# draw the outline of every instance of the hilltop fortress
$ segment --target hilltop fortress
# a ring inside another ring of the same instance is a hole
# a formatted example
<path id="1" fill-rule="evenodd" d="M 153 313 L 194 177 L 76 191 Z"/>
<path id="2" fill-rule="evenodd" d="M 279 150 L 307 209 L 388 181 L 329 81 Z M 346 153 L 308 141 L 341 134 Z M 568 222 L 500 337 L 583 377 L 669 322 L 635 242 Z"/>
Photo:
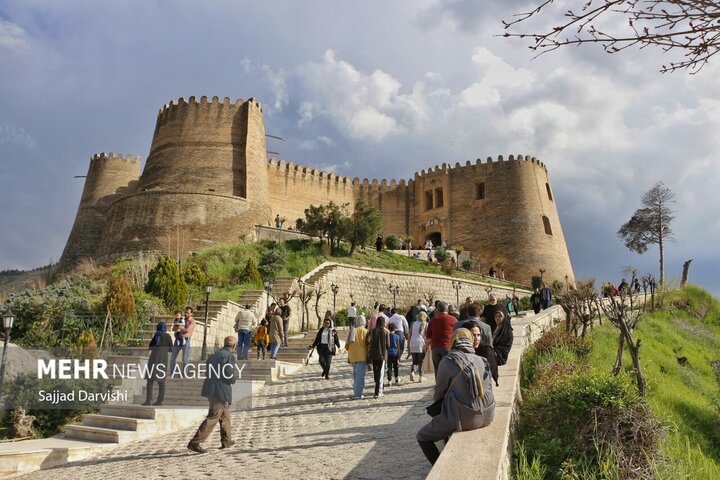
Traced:
<path id="1" fill-rule="evenodd" d="M 144 251 L 160 251 L 181 232 L 189 250 L 195 250 L 217 243 L 237 242 L 240 238 L 254 238 L 256 225 L 269 225 L 278 214 L 292 224 L 312 204 L 366 202 L 383 212 L 383 234 L 410 235 L 417 247 L 429 240 L 463 245 L 484 270 L 497 261 L 503 261 L 507 278 L 527 282 L 543 268 L 547 279 L 575 278 L 545 166 L 535 158 L 520 155 L 502 159 L 441 165 L 418 172 L 409 181 L 352 179 L 283 161 L 267 160 L 266 141 L 262 108 L 255 99 L 235 101 L 192 97 L 171 102 L 160 109 L 149 155 L 141 174 L 141 158 L 103 153 L 92 156 L 75 222 L 59 263 L 60 271 L 67 271 L 87 257 L 98 261 Z"/>

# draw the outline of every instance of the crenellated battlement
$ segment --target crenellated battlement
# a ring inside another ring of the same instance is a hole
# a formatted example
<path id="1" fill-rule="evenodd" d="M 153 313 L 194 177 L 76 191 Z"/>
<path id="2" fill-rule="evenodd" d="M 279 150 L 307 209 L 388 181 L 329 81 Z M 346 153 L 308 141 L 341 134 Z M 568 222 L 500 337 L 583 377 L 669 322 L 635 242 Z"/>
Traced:
<path id="1" fill-rule="evenodd" d="M 454 166 L 446 163 L 425 169 L 419 172 L 415 172 L 414 177 L 415 181 L 424 177 L 437 175 L 438 173 L 453 174 L 458 174 L 462 175 L 467 174 L 469 169 L 474 173 L 490 164 L 494 164 L 495 168 L 500 167 L 504 164 L 508 164 L 508 162 L 527 162 L 537 165 L 547 172 L 545 164 L 535 157 L 520 155 L 515 156 L 511 154 L 506 160 L 503 155 L 498 155 L 497 160 L 492 157 L 487 157 L 484 163 L 481 158 L 477 158 L 475 162 L 467 161 L 463 166 L 457 161 Z"/>
<path id="2" fill-rule="evenodd" d="M 116 161 L 120 161 L 130 163 L 141 163 L 141 156 L 133 156 L 129 154 L 125 155 L 121 153 L 115 154 L 112 152 L 101 152 L 99 153 L 95 153 L 91 158 L 91 162 L 99 162 Z"/>
<path id="3" fill-rule="evenodd" d="M 186 114 L 191 111 L 219 111 L 231 109 L 234 112 L 244 105 L 249 104 L 255 106 L 262 112 L 262 107 L 258 100 L 252 97 L 247 100 L 239 98 L 233 102 L 228 96 L 221 100 L 219 96 L 213 96 L 209 101 L 207 96 L 201 96 L 198 100 L 195 96 L 191 96 L 186 100 L 183 96 L 176 100 L 172 100 L 161 108 L 158 113 L 158 122 L 163 123 L 167 119 L 179 114 Z"/>

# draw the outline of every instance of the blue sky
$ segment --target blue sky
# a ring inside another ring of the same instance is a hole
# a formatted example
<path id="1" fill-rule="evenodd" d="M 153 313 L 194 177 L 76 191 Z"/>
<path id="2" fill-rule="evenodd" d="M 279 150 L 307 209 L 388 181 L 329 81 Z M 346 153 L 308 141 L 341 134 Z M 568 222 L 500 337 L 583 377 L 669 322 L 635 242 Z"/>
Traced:
<path id="1" fill-rule="evenodd" d="M 147 156 L 157 113 L 163 104 L 182 96 L 257 97 L 264 105 L 267 132 L 287 138 L 267 145 L 283 159 L 353 177 L 410 178 L 415 171 L 435 165 L 512 154 L 535 155 L 547 164 L 576 276 L 618 281 L 623 267 L 631 264 L 643 272 L 657 272 L 657 248 L 641 256 L 628 251 L 615 233 L 639 205 L 641 194 L 660 179 L 677 194 L 675 241 L 667 246 L 666 268 L 670 277 L 679 277 L 683 261 L 692 258 L 691 279 L 719 295 L 717 242 L 720 222 L 714 210 L 719 203 L 720 102 L 716 89 L 720 66 L 712 63 L 695 76 L 680 73 L 661 75 L 657 70 L 669 55 L 647 49 L 608 55 L 591 46 L 554 52 L 534 59 L 523 41 L 500 38 L 501 22 L 533 2 L 449 0 L 377 2 L 289 1 L 255 2 L 125 1 L 121 2 L 5 0 L 0 6 L 0 175 L 4 191 L 0 219 L 0 268 L 33 268 L 59 258 L 70 230 L 82 190 L 82 179 L 92 154 L 102 151 Z"/>

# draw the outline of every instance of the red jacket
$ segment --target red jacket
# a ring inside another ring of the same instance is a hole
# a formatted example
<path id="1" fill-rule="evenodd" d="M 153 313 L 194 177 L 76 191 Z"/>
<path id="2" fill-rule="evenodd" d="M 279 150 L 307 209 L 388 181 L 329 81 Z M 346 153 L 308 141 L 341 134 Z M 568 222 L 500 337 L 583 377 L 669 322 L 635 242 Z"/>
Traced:
<path id="1" fill-rule="evenodd" d="M 426 338 L 430 340 L 431 349 L 438 348 L 451 348 L 451 339 L 453 331 L 453 327 L 458 321 L 455 317 L 443 312 L 437 314 L 431 319 L 427 328 Z"/>

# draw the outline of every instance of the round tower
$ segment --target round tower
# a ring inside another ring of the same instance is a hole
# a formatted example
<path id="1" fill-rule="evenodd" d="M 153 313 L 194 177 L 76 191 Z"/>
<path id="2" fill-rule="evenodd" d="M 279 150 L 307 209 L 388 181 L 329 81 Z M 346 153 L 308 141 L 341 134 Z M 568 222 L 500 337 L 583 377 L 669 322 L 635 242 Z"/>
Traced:
<path id="1" fill-rule="evenodd" d="M 415 195 L 417 200 L 414 211 L 415 236 L 417 241 L 423 243 L 428 239 L 461 245 L 472 253 L 475 264 L 483 272 L 487 272 L 491 265 L 502 265 L 509 280 L 528 283 L 533 275 L 539 275 L 542 268 L 545 280 L 574 280 L 573 271 L 545 165 L 534 158 L 511 155 L 507 161 L 501 156 L 495 161 L 490 157 L 485 164 L 478 160 L 476 164 L 457 165 L 452 168 L 446 165 L 423 171 L 415 177 Z"/>
<path id="2" fill-rule="evenodd" d="M 254 99 L 232 102 L 226 97 L 222 102 L 217 96 L 211 99 L 190 97 L 187 101 L 181 98 L 166 105 L 159 112 L 150 152 L 136 192 L 117 201 L 110 208 L 107 225 L 101 243 L 101 253 L 106 255 L 147 250 L 160 250 L 181 255 L 213 243 L 237 241 L 239 237 L 253 235 L 255 223 L 266 224 L 270 219 L 264 123 L 261 106 Z"/>
<path id="3" fill-rule="evenodd" d="M 59 271 L 66 271 L 78 264 L 84 258 L 92 258 L 96 256 L 98 247 L 107 218 L 108 208 L 113 201 L 121 196 L 131 192 L 136 188 L 140 173 L 140 157 L 123 156 L 122 154 L 100 153 L 92 156 L 90 162 L 79 206 L 74 224 L 59 263 Z"/>

